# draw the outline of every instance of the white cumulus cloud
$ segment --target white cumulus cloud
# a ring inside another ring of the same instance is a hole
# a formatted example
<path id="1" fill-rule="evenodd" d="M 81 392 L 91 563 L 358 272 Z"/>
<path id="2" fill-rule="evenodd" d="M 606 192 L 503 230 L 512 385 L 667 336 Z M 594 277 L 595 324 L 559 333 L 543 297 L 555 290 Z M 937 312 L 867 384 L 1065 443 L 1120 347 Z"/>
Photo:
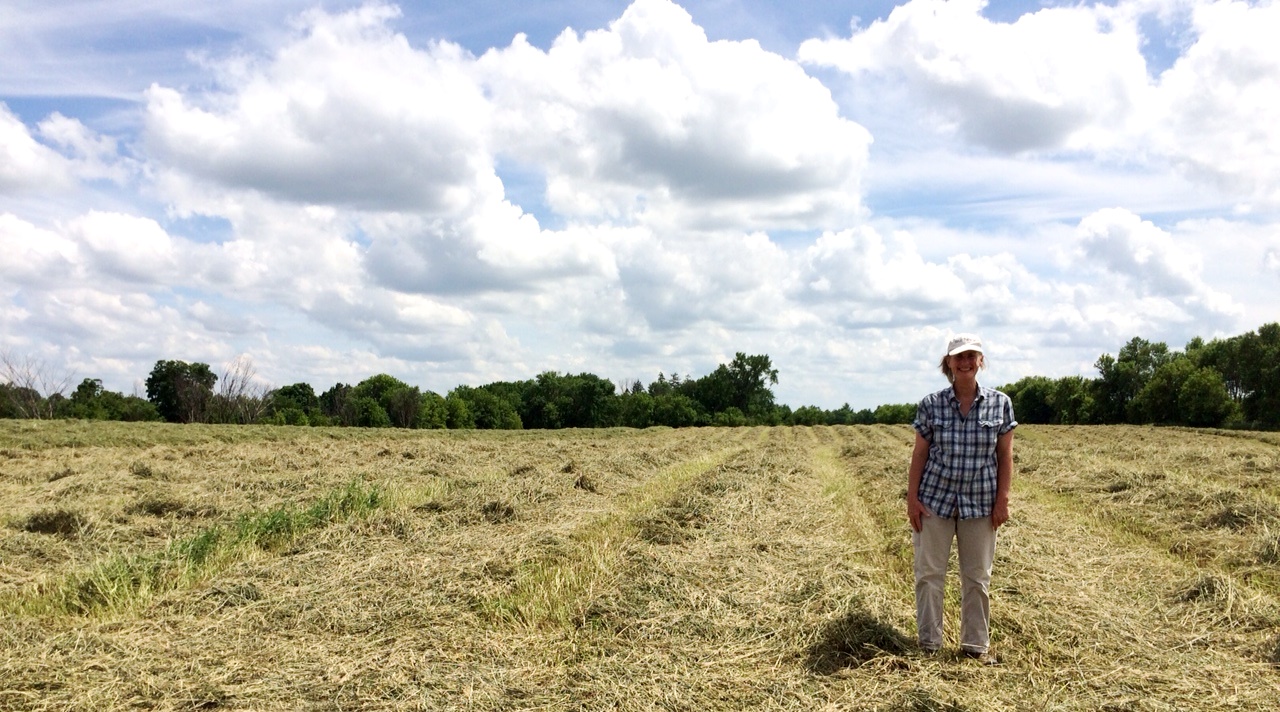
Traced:
<path id="1" fill-rule="evenodd" d="M 1228 295 L 1209 286 L 1202 278 L 1203 259 L 1176 244 L 1169 233 L 1123 209 L 1105 209 L 1086 217 L 1078 227 L 1078 246 L 1085 262 L 1099 269 L 1113 280 L 1116 287 L 1129 291 L 1139 297 L 1147 310 L 1155 310 L 1157 319 L 1187 320 L 1193 317 L 1207 324 L 1228 324 L 1241 310 Z"/>
<path id="2" fill-rule="evenodd" d="M 497 144 L 517 158 L 544 170 L 548 200 L 554 210 L 568 216 L 596 219 L 636 219 L 693 227 L 827 225 L 856 214 L 870 136 L 862 127 L 841 117 L 827 89 L 791 61 L 765 51 L 755 41 L 711 41 L 684 9 L 667 0 L 637 0 L 607 30 L 563 33 L 546 52 L 517 37 L 510 47 L 489 51 L 478 61 L 496 106 Z"/>
<path id="3" fill-rule="evenodd" d="M 1272 208 L 1280 205 L 1280 92 L 1276 90 L 1280 67 L 1280 3 L 1213 2 L 1196 4 L 1193 14 L 1194 43 L 1160 79 L 1157 110 L 1153 114 L 1150 139 L 1153 146 L 1194 177 L 1204 179 L 1239 197 L 1242 204 L 1260 203 Z"/>
<path id="4" fill-rule="evenodd" d="M 103 273 L 131 281 L 149 284 L 172 284 L 177 276 L 176 269 L 179 256 L 169 235 L 155 220 L 122 214 L 93 211 L 72 221 L 68 227 L 68 234 L 78 241 Z"/>
<path id="5" fill-rule="evenodd" d="M 492 167 L 484 135 L 489 109 L 479 87 L 467 74 L 465 52 L 456 46 L 440 42 L 424 50 L 415 48 L 386 24 L 399 13 L 389 6 L 371 5 L 339 15 L 308 13 L 301 35 L 266 58 L 242 58 L 224 63 L 226 91 L 188 97 L 176 89 L 155 85 L 147 93 L 147 143 L 154 156 L 171 168 L 223 185 L 255 189 L 283 200 L 377 210 L 453 211 L 469 203 L 478 191 L 493 190 Z"/>
<path id="6" fill-rule="evenodd" d="M 64 157 L 47 146 L 35 140 L 25 124 L 0 102 L 0 195 L 20 191 L 62 189 L 71 184 L 71 167 Z"/>
<path id="7" fill-rule="evenodd" d="M 1008 24 L 984 18 L 985 0 L 911 0 L 847 39 L 809 40 L 800 47 L 799 58 L 808 63 L 835 67 L 850 73 L 878 73 L 901 77 L 944 122 L 954 125 L 971 141 L 996 150 L 1010 152 L 1059 149 L 1086 143 L 1094 126 L 1124 124 L 1150 86 L 1135 22 L 1123 12 L 1103 5 L 1048 8 L 1027 14 Z"/>

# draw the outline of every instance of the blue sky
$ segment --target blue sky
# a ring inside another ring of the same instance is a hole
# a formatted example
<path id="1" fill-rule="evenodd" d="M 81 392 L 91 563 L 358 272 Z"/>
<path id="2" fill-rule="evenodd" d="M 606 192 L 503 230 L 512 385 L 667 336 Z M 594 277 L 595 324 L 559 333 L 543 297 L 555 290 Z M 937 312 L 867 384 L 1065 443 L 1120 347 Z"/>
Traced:
<path id="1" fill-rule="evenodd" d="M 1181 347 L 1189 338 L 1234 335 L 1276 319 L 1280 284 L 1280 70 L 1280 5 L 1198 0 L 1125 0 L 1104 4 L 919 0 L 865 3 L 718 1 L 392 3 L 87 1 L 9 2 L 0 23 L 0 349 L 132 393 L 158 358 L 252 363 L 263 387 L 307 380 L 320 390 L 382 371 L 435 391 L 558 370 L 649 382 L 661 372 L 702 375 L 740 351 L 769 354 L 780 371 L 779 399 L 794 406 L 907 402 L 943 385 L 934 366 L 949 333 L 975 330 L 988 341 L 990 385 L 1029 375 L 1093 375 L 1092 361 L 1136 335 Z"/>

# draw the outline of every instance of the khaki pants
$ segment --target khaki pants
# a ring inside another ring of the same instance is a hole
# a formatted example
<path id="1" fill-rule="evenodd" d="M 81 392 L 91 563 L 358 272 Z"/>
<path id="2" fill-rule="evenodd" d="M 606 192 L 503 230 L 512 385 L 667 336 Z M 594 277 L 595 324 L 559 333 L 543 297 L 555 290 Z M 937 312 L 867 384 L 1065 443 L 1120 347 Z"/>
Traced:
<path id="1" fill-rule="evenodd" d="M 943 643 L 943 606 L 945 581 L 952 540 L 956 539 L 961 583 L 961 620 L 960 645 L 963 650 L 981 653 L 989 648 L 989 585 L 996 543 L 996 533 L 989 517 L 959 520 L 927 516 L 921 519 L 922 531 L 913 533 L 914 564 L 918 636 L 920 647 L 931 650 L 940 648 Z"/>

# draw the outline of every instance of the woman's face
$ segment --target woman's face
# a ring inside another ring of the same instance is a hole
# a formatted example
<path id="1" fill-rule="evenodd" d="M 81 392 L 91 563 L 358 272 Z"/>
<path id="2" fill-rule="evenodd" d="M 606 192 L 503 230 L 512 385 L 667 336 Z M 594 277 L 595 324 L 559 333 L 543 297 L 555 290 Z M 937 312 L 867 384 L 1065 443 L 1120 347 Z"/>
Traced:
<path id="1" fill-rule="evenodd" d="M 949 357 L 950 361 L 949 365 L 956 381 L 969 381 L 976 380 L 976 375 L 983 362 L 983 357 L 981 353 L 976 351 L 965 351 Z"/>

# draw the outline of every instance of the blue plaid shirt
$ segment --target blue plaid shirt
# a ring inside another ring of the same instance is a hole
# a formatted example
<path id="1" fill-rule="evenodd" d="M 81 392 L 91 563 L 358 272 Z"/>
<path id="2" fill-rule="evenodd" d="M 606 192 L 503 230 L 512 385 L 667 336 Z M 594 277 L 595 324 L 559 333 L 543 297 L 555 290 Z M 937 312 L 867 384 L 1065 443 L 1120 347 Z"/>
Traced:
<path id="1" fill-rule="evenodd" d="M 966 417 L 962 416 L 953 386 L 929 395 L 919 403 L 913 427 L 929 444 L 929 454 L 918 489 L 918 499 L 932 514 L 945 518 L 967 519 L 991 516 L 997 492 L 997 438 L 1016 427 L 1011 399 L 1004 393 L 979 386 L 977 398 Z"/>

